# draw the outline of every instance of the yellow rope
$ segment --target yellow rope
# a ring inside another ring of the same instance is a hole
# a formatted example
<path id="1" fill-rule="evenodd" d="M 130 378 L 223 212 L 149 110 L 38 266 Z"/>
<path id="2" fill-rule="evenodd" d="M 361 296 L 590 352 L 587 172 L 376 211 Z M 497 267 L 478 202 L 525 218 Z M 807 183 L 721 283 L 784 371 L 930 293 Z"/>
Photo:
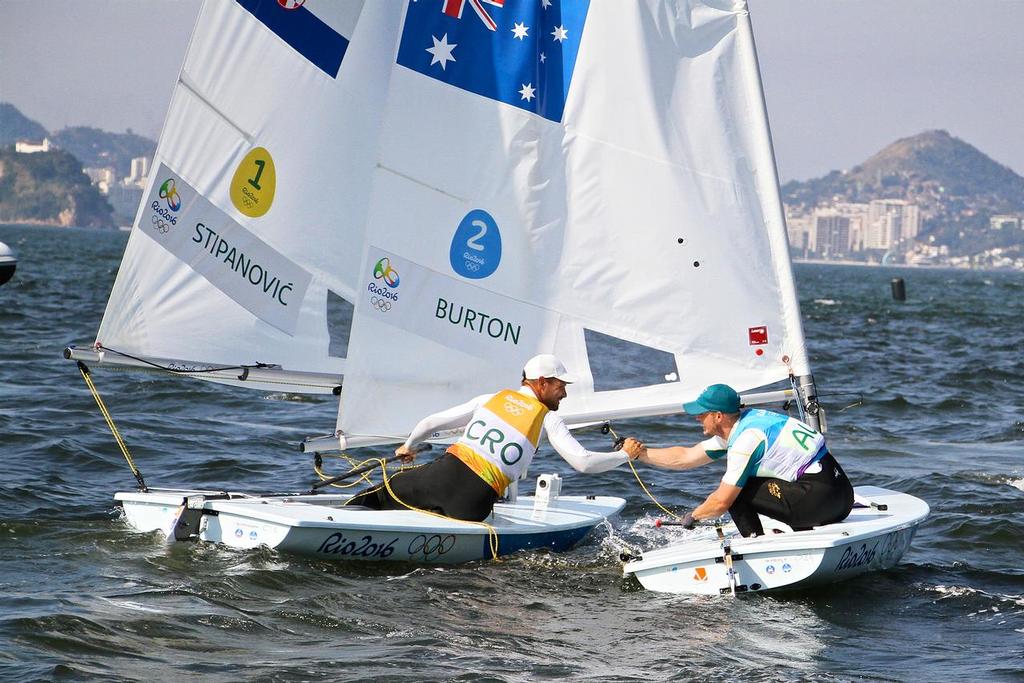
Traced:
<path id="1" fill-rule="evenodd" d="M 662 511 L 678 520 L 681 519 L 680 517 L 663 506 L 660 503 L 648 489 L 640 477 L 634 465 L 632 458 L 627 455 L 627 461 L 637 481 L 644 492 Z M 619 437 L 609 423 L 605 421 L 604 427 L 618 445 Z"/>
<path id="2" fill-rule="evenodd" d="M 370 470 L 362 474 L 357 478 L 348 483 L 333 483 L 328 486 L 342 489 L 349 488 L 361 483 L 372 484 L 370 477 Z M 329 457 L 335 457 L 346 460 L 350 465 L 350 471 L 363 466 L 376 459 L 370 458 L 356 464 L 352 458 L 343 453 L 338 455 Z M 313 469 L 322 481 L 332 478 L 333 475 L 328 475 L 314 462 Z"/>
<path id="3" fill-rule="evenodd" d="M 500 562 L 498 554 L 499 542 L 498 533 L 495 527 L 485 522 L 479 522 L 459 519 L 416 507 L 403 501 L 395 492 L 391 486 L 387 470 L 387 461 L 383 458 L 370 458 L 354 465 L 352 469 L 366 465 L 373 460 L 377 460 L 380 464 L 382 475 L 382 485 L 365 493 L 371 493 L 383 487 L 392 499 L 405 508 L 429 516 L 450 521 L 454 521 L 481 526 L 488 530 L 488 546 L 494 560 Z M 374 483 L 368 478 L 369 470 L 353 483 L 364 480 L 368 483 Z M 315 464 L 314 469 L 323 480 L 329 478 Z M 342 488 L 353 485 L 344 485 L 332 484 L 332 486 L 338 486 Z M 399 471 L 406 470 L 404 463 Z"/>
<path id="4" fill-rule="evenodd" d="M 418 508 L 402 501 L 392 489 L 386 469 L 386 463 L 384 459 L 380 459 L 383 480 L 383 484 L 389 495 L 400 504 L 408 509 L 437 518 L 471 524 L 484 527 L 488 533 L 488 541 L 493 560 L 500 562 L 498 554 L 498 548 L 499 544 L 498 533 L 494 526 L 482 521 L 461 520 L 428 510 Z"/>
<path id="5" fill-rule="evenodd" d="M 631 457 L 628 461 L 631 469 L 635 477 L 642 489 L 655 505 L 667 514 L 678 520 L 682 519 L 681 517 L 664 507 L 647 488 L 641 479 L 633 463 Z"/>
<path id="6" fill-rule="evenodd" d="M 79 363 L 79 369 L 84 379 L 106 422 L 129 466 L 141 486 L 145 489 L 145 485 L 141 474 L 134 464 L 132 457 L 111 416 L 91 378 L 90 373 L 84 364 Z"/>

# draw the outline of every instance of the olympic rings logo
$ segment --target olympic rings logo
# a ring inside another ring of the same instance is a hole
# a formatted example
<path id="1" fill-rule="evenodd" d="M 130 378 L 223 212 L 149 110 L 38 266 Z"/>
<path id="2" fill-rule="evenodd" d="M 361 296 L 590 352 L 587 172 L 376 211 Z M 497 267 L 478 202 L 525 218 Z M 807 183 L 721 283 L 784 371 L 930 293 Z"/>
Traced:
<path id="1" fill-rule="evenodd" d="M 428 560 L 445 554 L 453 548 L 456 540 L 454 535 L 448 535 L 444 536 L 436 535 L 427 536 L 422 533 L 411 540 L 408 549 L 409 555 L 418 555 L 422 553 L 424 559 Z"/>
<path id="2" fill-rule="evenodd" d="M 480 270 L 480 264 L 467 260 L 463 263 L 466 269 L 471 272 L 476 272 Z"/>
<path id="3" fill-rule="evenodd" d="M 154 215 L 150 218 L 154 228 L 154 229 L 162 234 L 167 234 L 172 226 L 164 221 L 160 216 Z"/>
<path id="4" fill-rule="evenodd" d="M 166 200 L 168 206 L 172 211 L 177 212 L 181 206 L 181 199 L 180 195 L 176 189 L 174 179 L 169 177 L 161 186 L 159 192 L 159 197 Z"/>
<path id="5" fill-rule="evenodd" d="M 518 416 L 522 415 L 525 411 L 525 409 L 510 402 L 506 402 L 503 407 L 505 412 L 511 415 Z"/>
<path id="6" fill-rule="evenodd" d="M 381 312 L 387 312 L 391 310 L 392 306 L 391 302 L 381 297 L 371 296 L 370 299 L 371 304 Z"/>
<path id="7" fill-rule="evenodd" d="M 375 264 L 374 271 L 374 278 L 383 280 L 388 287 L 393 289 L 398 287 L 400 282 L 399 273 L 391 265 L 388 257 L 383 257 Z"/>

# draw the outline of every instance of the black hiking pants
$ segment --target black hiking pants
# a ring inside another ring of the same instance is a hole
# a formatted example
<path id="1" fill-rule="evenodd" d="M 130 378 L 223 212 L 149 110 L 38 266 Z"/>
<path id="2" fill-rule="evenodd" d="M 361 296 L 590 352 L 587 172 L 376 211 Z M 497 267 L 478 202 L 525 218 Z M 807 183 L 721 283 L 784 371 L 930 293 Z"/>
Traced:
<path id="1" fill-rule="evenodd" d="M 492 487 L 454 455 L 447 453 L 433 461 L 415 468 L 404 470 L 389 477 L 390 487 L 400 501 L 391 496 L 383 484 L 358 494 L 349 501 L 347 505 L 358 505 L 380 510 L 406 509 L 402 503 L 457 519 L 469 521 L 482 521 L 489 516 L 498 496 Z"/>
<path id="2" fill-rule="evenodd" d="M 729 511 L 742 536 L 760 535 L 764 533 L 758 514 L 783 522 L 797 531 L 841 521 L 850 513 L 854 500 L 853 488 L 846 475 L 830 452 L 820 460 L 821 471 L 813 474 L 805 473 L 793 482 L 772 478 L 755 477 L 747 481 Z"/>

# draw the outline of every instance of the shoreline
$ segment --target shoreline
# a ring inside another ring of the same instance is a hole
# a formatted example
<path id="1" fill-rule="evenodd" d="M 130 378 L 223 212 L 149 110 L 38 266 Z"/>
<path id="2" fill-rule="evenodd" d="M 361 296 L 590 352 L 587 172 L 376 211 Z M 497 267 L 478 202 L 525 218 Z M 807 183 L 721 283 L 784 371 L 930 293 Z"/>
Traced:
<path id="1" fill-rule="evenodd" d="M 810 259 L 791 259 L 792 264 L 828 265 L 904 269 L 940 269 L 960 271 L 1011 272 L 1022 273 L 1024 270 L 1012 267 L 978 267 L 948 264 L 892 264 L 870 263 L 861 261 Z"/>

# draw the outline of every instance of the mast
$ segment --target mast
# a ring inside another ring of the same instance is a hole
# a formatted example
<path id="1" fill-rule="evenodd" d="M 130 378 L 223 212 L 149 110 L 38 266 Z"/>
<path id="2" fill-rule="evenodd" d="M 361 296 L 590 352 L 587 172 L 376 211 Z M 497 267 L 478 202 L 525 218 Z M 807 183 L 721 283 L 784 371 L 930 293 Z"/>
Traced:
<path id="1" fill-rule="evenodd" d="M 757 167 L 764 172 L 757 177 L 767 211 L 765 217 L 780 287 L 785 319 L 791 335 L 799 342 L 793 345 L 789 361 L 791 368 L 791 382 L 798 395 L 802 418 L 818 431 L 825 432 L 824 412 L 818 403 L 816 385 L 810 368 L 791 259 L 776 161 L 764 91 L 749 10 L 746 6 L 738 21 L 742 47 L 750 52 L 745 63 L 751 66 L 746 75 L 755 82 L 761 114 L 759 135 L 765 143 L 757 148 L 762 157 Z"/>

